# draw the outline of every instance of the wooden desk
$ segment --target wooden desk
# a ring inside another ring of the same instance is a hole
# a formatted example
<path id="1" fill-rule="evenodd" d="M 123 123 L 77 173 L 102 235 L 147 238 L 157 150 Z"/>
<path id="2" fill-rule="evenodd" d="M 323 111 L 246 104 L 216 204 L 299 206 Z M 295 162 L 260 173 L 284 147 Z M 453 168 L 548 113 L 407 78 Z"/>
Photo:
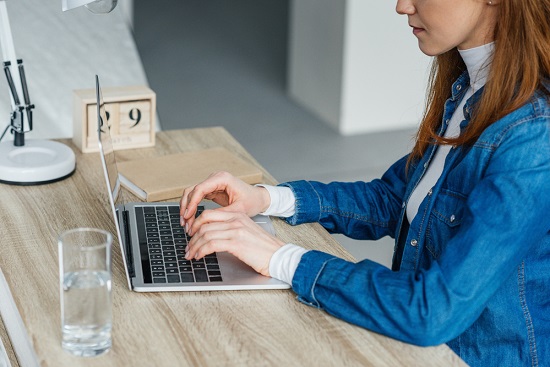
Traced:
<path id="1" fill-rule="evenodd" d="M 13 367 L 17 367 L 18 363 L 10 341 L 4 325 L 0 316 L 0 341 L 4 348 L 5 352 L 5 356 L 7 356 L 7 361 L 3 361 L 4 356 L 2 351 L 2 347 L 0 345 L 0 366 L 2 366 L 2 362 L 9 362 Z M 0 296 L 4 296 L 1 292 Z"/>
<path id="2" fill-rule="evenodd" d="M 0 250 L 0 264 L 40 365 L 47 366 L 283 366 L 299 365 L 306 366 L 462 366 L 462 361 L 447 347 L 419 348 L 390 339 L 349 324 L 297 301 L 292 290 L 158 293 L 137 293 L 128 291 L 118 244 L 113 249 L 113 349 L 106 355 L 90 359 L 74 357 L 61 350 L 57 239 L 58 234 L 67 229 L 84 226 L 98 227 L 116 233 L 108 203 L 98 153 L 80 154 L 76 149 L 77 171 L 70 179 L 44 186 L 24 187 L 1 185 L 0 190 L 0 207 L 2 232 Z M 223 146 L 250 162 L 258 164 L 223 128 L 212 128 L 161 132 L 157 136 L 156 148 L 117 152 L 117 159 L 121 160 Z M 298 243 L 308 248 L 315 248 L 354 260 L 319 224 L 290 227 L 277 218 L 274 224 L 279 237 L 285 241 Z M 25 365 L 18 351 L 18 341 L 14 340 L 10 329 L 10 336 L 21 365 Z M 273 177 L 264 171 L 265 183 L 275 183 Z M 69 140 L 62 141 L 74 148 Z"/>

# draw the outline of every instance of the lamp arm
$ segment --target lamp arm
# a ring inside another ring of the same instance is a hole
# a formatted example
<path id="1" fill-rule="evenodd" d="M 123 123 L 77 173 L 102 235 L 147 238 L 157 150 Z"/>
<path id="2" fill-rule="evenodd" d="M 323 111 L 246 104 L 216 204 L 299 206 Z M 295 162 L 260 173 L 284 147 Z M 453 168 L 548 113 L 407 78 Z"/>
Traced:
<path id="1" fill-rule="evenodd" d="M 0 41 L 2 52 L 4 72 L 8 83 L 11 99 L 12 112 L 10 124 L 11 132 L 15 134 L 14 139 L 14 145 L 19 146 L 24 146 L 24 133 L 32 131 L 32 110 L 35 106 L 30 103 L 30 99 L 22 60 L 16 58 L 14 45 L 7 9 L 6 0 L 0 0 Z M 19 96 L 23 96 L 23 103 L 19 97 Z"/>

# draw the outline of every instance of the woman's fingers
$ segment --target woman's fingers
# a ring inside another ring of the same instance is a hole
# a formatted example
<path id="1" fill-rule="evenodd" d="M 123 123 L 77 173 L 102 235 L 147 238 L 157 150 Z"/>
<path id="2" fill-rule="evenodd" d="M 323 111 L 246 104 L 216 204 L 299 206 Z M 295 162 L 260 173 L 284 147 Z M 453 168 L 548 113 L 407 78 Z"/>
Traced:
<path id="1" fill-rule="evenodd" d="M 269 263 L 274 252 L 285 244 L 275 237 L 266 232 L 243 213 L 215 211 L 206 211 L 197 219 L 193 225 L 196 231 L 188 245 L 186 259 L 199 259 L 213 252 L 229 252 L 263 275 L 269 275 Z"/>
<path id="2" fill-rule="evenodd" d="M 216 196 L 226 196 L 228 181 L 232 176 L 218 172 L 211 175 L 204 181 L 194 186 L 185 189 L 180 200 L 180 221 L 182 226 L 188 223 L 190 227 L 194 221 L 198 206 L 203 199 L 212 199 Z M 227 205 L 227 200 L 221 199 L 217 200 L 218 204 L 223 205 L 223 204 Z"/>

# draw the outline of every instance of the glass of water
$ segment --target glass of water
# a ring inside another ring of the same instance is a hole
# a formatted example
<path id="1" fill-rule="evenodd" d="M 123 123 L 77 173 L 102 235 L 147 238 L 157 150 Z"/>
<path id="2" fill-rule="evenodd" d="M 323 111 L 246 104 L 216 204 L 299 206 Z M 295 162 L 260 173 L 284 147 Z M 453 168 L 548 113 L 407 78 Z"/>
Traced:
<path id="1" fill-rule="evenodd" d="M 111 255 L 112 235 L 104 230 L 89 228 L 78 228 L 64 232 L 58 238 L 59 253 L 61 317 L 62 335 L 62 348 L 72 354 L 79 356 L 97 356 L 106 352 L 111 348 L 112 342 L 111 335 L 112 321 L 111 270 Z"/>

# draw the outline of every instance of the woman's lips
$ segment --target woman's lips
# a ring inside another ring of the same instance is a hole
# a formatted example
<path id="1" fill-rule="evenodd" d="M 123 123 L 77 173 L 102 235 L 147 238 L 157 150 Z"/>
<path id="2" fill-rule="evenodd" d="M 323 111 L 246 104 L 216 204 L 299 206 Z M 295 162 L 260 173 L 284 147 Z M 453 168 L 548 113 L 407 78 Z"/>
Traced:
<path id="1" fill-rule="evenodd" d="M 416 35 L 417 35 L 425 30 L 422 28 L 420 28 L 412 26 L 413 30 L 413 34 Z"/>

